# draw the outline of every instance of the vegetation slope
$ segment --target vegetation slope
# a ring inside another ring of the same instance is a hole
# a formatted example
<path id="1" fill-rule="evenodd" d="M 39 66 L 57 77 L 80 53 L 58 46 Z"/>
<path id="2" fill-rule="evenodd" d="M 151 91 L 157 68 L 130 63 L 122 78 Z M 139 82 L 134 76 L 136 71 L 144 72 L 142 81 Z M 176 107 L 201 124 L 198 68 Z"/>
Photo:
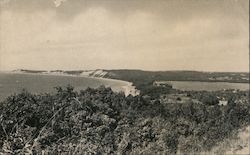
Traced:
<path id="1" fill-rule="evenodd" d="M 220 106 L 213 100 L 207 103 L 188 102 L 184 103 L 175 102 L 171 103 L 167 103 L 159 98 L 150 98 L 140 95 L 135 97 L 131 96 L 125 97 L 124 93 L 115 93 L 109 88 L 101 87 L 97 89 L 88 88 L 79 92 L 74 91 L 73 87 L 64 88 L 58 87 L 56 94 L 32 94 L 26 91 L 19 94 L 12 95 L 0 104 L 0 154 L 84 154 L 176 154 L 177 152 L 188 153 L 192 152 L 197 153 L 211 150 L 215 146 L 240 128 L 250 124 L 250 107 L 249 102 L 242 104 L 237 104 L 232 98 L 227 106 Z"/>

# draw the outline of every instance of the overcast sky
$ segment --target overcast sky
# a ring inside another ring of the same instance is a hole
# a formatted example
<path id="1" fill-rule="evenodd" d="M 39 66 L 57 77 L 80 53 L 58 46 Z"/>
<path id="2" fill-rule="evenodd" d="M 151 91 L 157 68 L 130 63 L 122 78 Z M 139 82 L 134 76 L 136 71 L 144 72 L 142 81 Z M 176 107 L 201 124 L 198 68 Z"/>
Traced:
<path id="1" fill-rule="evenodd" d="M 125 69 L 162 70 L 189 70 L 212 71 L 249 71 L 249 0 L 55 0 L 0 0 L 0 70 L 10 70 L 23 68 L 28 69 L 48 69 L 46 70 L 59 69 L 71 70 L 78 69 Z"/>

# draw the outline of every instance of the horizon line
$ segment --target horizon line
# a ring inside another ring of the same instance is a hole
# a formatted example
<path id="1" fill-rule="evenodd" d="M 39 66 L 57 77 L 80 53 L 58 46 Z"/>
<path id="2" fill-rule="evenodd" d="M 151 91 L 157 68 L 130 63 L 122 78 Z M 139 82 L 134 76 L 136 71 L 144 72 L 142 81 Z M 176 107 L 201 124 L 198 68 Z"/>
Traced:
<path id="1" fill-rule="evenodd" d="M 249 71 L 216 71 L 200 70 L 186 70 L 182 69 L 178 70 L 153 70 L 139 69 L 133 68 L 135 69 L 127 69 L 123 68 L 117 69 L 99 69 L 101 68 L 93 69 L 48 69 L 50 70 L 44 69 L 29 69 L 23 68 L 21 69 L 4 70 L 0 70 L 0 72 L 11 72 L 19 70 L 23 70 L 38 71 L 57 71 L 55 70 L 62 71 L 85 71 L 102 70 L 110 71 L 115 70 L 128 70 L 133 71 L 131 70 L 137 71 L 135 70 L 139 71 L 143 71 L 156 72 L 199 72 L 216 73 L 250 73 L 250 69 Z"/>

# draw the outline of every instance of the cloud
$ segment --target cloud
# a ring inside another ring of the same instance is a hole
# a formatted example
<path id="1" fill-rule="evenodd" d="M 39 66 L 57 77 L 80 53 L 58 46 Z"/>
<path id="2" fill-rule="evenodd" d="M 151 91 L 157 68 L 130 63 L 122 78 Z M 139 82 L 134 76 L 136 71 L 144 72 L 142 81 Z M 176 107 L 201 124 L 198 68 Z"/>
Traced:
<path id="1" fill-rule="evenodd" d="M 60 6 L 65 2 L 68 0 L 54 0 L 55 7 L 59 7 Z"/>
<path id="2" fill-rule="evenodd" d="M 176 18 L 181 20 L 188 17 L 192 18 L 192 16 L 208 16 L 217 14 L 219 15 L 222 13 L 230 15 L 234 15 L 235 11 L 240 10 L 237 8 L 241 7 L 241 11 L 248 11 L 248 1 L 244 0 L 209 0 L 211 1 L 203 0 L 188 0 L 190 1 L 182 0 L 156 0 L 152 1 L 138 0 L 66 0 L 20 0 L 0 0 L 1 4 L 2 3 L 6 5 L 1 5 L 6 9 L 14 10 L 20 12 L 25 12 L 46 11 L 47 9 L 56 10 L 58 14 L 63 16 L 72 17 L 84 12 L 90 8 L 95 7 L 101 7 L 116 14 L 120 16 L 133 14 L 134 12 L 139 10 L 152 13 L 162 17 L 171 18 Z M 54 7 L 59 6 L 61 7 Z"/>
<path id="3" fill-rule="evenodd" d="M 37 0 L 36 2 L 29 0 L 21 1 L 10 1 L 1 12 L 0 20 L 1 24 L 0 34 L 1 38 L 1 47 L 0 51 L 1 59 L 0 69 L 30 68 L 35 69 L 84 69 L 107 68 L 136 68 L 154 70 L 168 70 L 183 69 L 227 71 L 248 71 L 248 42 L 249 36 L 247 12 L 243 6 L 233 1 L 199 1 L 199 3 L 189 3 L 181 0 L 177 1 L 159 1 L 155 2 L 138 0 L 134 1 L 99 1 L 95 0 L 89 1 L 64 0 L 60 1 L 48 0 Z"/>

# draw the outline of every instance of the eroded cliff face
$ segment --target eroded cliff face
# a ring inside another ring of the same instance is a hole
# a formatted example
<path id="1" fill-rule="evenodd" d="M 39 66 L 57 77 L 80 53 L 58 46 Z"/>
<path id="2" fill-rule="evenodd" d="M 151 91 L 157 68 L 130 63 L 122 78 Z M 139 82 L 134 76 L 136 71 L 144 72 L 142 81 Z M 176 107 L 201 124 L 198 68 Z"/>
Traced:
<path id="1" fill-rule="evenodd" d="M 97 69 L 99 70 L 83 71 L 81 74 L 81 76 L 83 76 L 97 78 L 105 78 L 111 80 L 115 80 L 117 79 L 114 79 L 108 78 L 107 74 L 108 75 L 113 73 L 109 72 L 103 70 Z M 125 96 L 132 95 L 132 96 L 136 96 L 140 94 L 140 91 L 136 89 L 136 88 L 133 84 L 133 83 L 125 81 L 123 81 L 127 83 L 125 84 L 127 85 L 123 86 L 123 90 L 125 94 Z M 122 80 L 117 80 L 119 81 L 120 81 Z"/>
<path id="2" fill-rule="evenodd" d="M 104 78 L 106 74 L 107 75 L 109 73 L 103 70 L 94 70 L 94 72 L 93 70 L 91 74 L 88 75 L 94 77 L 99 77 Z"/>

